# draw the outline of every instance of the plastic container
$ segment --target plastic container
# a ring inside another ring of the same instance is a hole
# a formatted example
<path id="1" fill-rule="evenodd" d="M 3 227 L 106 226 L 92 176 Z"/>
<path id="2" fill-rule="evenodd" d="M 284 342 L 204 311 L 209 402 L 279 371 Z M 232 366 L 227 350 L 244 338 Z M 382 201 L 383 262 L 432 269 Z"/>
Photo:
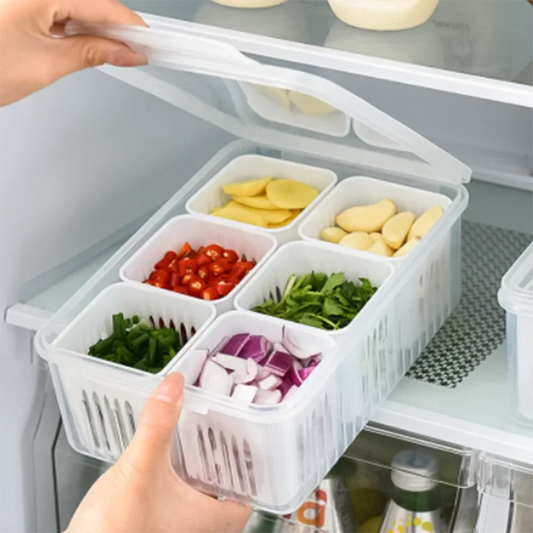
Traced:
<path id="1" fill-rule="evenodd" d="M 106 288 L 70 323 L 54 341 L 48 355 L 54 385 L 61 391 L 58 400 L 64 416 L 66 433 L 72 446 L 78 451 L 103 460 L 116 460 L 131 438 L 135 429 L 135 425 L 145 400 L 158 381 L 153 375 L 136 369 L 109 362 L 87 355 L 91 345 L 112 333 L 112 315 L 121 311 L 126 318 L 137 314 L 141 319 L 153 318 L 157 324 L 161 318 L 167 327 L 173 321 L 183 341 L 195 339 L 194 330 L 199 335 L 215 317 L 215 308 L 207 302 L 196 300 L 168 291 L 156 291 L 142 286 L 120 283 Z M 174 356 L 179 359 L 186 349 L 186 345 Z M 128 386 L 136 385 L 135 395 L 128 391 Z M 164 368 L 159 374 L 166 374 Z M 183 338 L 183 330 L 187 338 Z"/>
<path id="2" fill-rule="evenodd" d="M 153 272 L 154 264 L 160 260 L 168 250 L 179 250 L 185 242 L 189 242 L 193 249 L 213 243 L 236 251 L 239 256 L 245 255 L 247 259 L 256 261 L 257 265 L 237 286 L 230 294 L 218 300 L 211 302 L 216 307 L 218 312 L 226 311 L 232 308 L 232 304 L 236 294 L 246 285 L 260 267 L 273 252 L 277 245 L 275 238 L 252 227 L 214 218 L 207 219 L 188 215 L 182 215 L 170 220 L 145 243 L 120 269 L 120 276 L 123 281 L 140 284 Z M 164 290 L 152 287 L 148 287 L 154 290 Z"/>
<path id="3" fill-rule="evenodd" d="M 225 337 L 240 333 L 247 333 L 266 336 L 271 342 L 281 342 L 283 326 L 287 326 L 292 340 L 302 348 L 323 353 L 323 360 L 292 397 L 274 406 L 250 405 L 188 385 L 186 390 L 184 409 L 178 427 L 181 448 L 177 468 L 178 474 L 191 485 L 202 491 L 242 501 L 253 501 L 262 508 L 267 507 L 280 513 L 291 512 L 312 491 L 320 474 L 322 461 L 335 461 L 332 442 L 341 436 L 338 432 L 342 424 L 335 387 L 338 358 L 333 339 L 318 330 L 310 330 L 304 326 L 246 312 L 234 311 L 218 317 L 210 327 L 192 343 L 186 353 L 168 370 L 180 372 L 187 368 L 188 356 L 194 349 L 214 349 Z M 327 429 L 328 436 L 322 435 L 318 428 Z"/>
<path id="4" fill-rule="evenodd" d="M 285 227 L 272 229 L 261 229 L 276 238 L 280 244 L 298 238 L 297 228 L 303 219 L 333 187 L 337 181 L 337 175 L 330 170 L 268 157 L 251 155 L 237 158 L 230 163 L 195 194 L 191 198 L 186 205 L 187 211 L 192 214 L 203 214 L 207 215 L 214 209 L 221 207 L 230 200 L 230 196 L 224 193 L 222 186 L 226 184 L 256 179 L 268 176 L 274 176 L 281 179 L 291 179 L 305 183 L 318 189 L 320 194 L 298 217 Z"/>
<path id="5" fill-rule="evenodd" d="M 499 303 L 506 310 L 507 348 L 510 400 L 513 415 L 518 421 L 528 425 L 533 425 L 533 242 L 522 254 L 502 279 L 502 285 L 498 294 Z"/>

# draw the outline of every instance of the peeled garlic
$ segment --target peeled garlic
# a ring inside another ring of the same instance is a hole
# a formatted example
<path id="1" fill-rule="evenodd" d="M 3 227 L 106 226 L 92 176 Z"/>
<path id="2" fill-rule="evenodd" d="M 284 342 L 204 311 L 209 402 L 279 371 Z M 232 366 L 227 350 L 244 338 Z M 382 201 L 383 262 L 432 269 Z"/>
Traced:
<path id="1" fill-rule="evenodd" d="M 396 206 L 390 199 L 386 198 L 377 203 L 370 205 L 353 207 L 346 210 L 339 214 L 336 218 L 336 223 L 343 229 L 348 232 L 363 231 L 370 233 L 380 231 L 387 220 L 396 214 Z"/>
<path id="2" fill-rule="evenodd" d="M 443 213 L 443 209 L 439 206 L 434 206 L 418 218 L 414 223 L 409 231 L 407 239 L 410 240 L 415 237 L 423 237 L 431 228 L 437 221 Z"/>
<path id="3" fill-rule="evenodd" d="M 414 237 L 414 238 L 410 240 L 397 251 L 395 252 L 393 257 L 402 257 L 406 255 L 411 252 L 420 241 L 422 239 L 419 237 Z"/>
<path id="4" fill-rule="evenodd" d="M 320 238 L 325 241 L 337 244 L 345 237 L 349 234 L 340 228 L 336 227 L 329 227 L 323 229 L 320 234 Z"/>
<path id="5" fill-rule="evenodd" d="M 353 249 L 366 250 L 373 244 L 367 232 L 362 231 L 358 231 L 350 234 L 344 237 L 339 243 L 342 246 L 348 247 Z"/>
<path id="6" fill-rule="evenodd" d="M 392 256 L 394 252 L 394 250 L 385 243 L 380 241 L 376 241 L 367 251 L 371 253 L 388 257 Z"/>
<path id="7" fill-rule="evenodd" d="M 384 225 L 381 232 L 384 242 L 397 251 L 403 244 L 415 219 L 415 215 L 410 212 L 402 212 L 389 219 Z"/>

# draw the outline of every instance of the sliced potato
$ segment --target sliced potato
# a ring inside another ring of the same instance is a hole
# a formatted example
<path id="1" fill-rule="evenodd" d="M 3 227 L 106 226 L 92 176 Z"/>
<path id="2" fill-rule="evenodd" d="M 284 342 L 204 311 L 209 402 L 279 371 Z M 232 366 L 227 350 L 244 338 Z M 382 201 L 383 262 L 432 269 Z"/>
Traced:
<path id="1" fill-rule="evenodd" d="M 261 195 L 259 196 L 249 197 L 233 196 L 232 199 L 236 202 L 243 205 L 258 209 L 269 209 L 274 210 L 278 208 L 268 199 L 266 195 Z"/>
<path id="2" fill-rule="evenodd" d="M 288 91 L 280 88 L 261 85 L 255 86 L 263 93 L 275 101 L 287 110 L 290 110 L 291 105 L 289 98 Z"/>
<path id="3" fill-rule="evenodd" d="M 381 233 L 385 242 L 393 249 L 398 250 L 404 243 L 407 235 L 415 219 L 415 215 L 413 213 L 405 211 L 390 218 L 383 226 Z"/>
<path id="4" fill-rule="evenodd" d="M 232 200 L 225 206 L 233 209 L 255 214 L 259 216 L 264 219 L 266 223 L 280 223 L 289 219 L 292 215 L 291 211 L 284 209 L 276 209 L 272 210 L 266 209 L 258 209 L 240 204 Z"/>
<path id="5" fill-rule="evenodd" d="M 290 217 L 282 222 L 278 223 L 272 223 L 268 224 L 269 229 L 270 228 L 279 228 L 284 227 L 288 225 L 294 220 L 295 220 L 297 216 L 301 213 L 301 210 L 292 210 L 291 213 L 292 213 Z"/>
<path id="6" fill-rule="evenodd" d="M 315 117 L 322 117 L 337 111 L 338 110 L 325 102 L 312 96 L 295 91 L 289 91 L 288 97 L 300 110 L 305 115 Z"/>
<path id="7" fill-rule="evenodd" d="M 343 229 L 348 232 L 365 231 L 369 233 L 373 232 L 377 232 L 381 230 L 386 221 L 396 214 L 396 206 L 390 199 L 386 198 L 372 205 L 360 206 L 356 206 L 348 209 L 339 214 L 336 218 L 336 223 Z"/>
<path id="8" fill-rule="evenodd" d="M 431 228 L 437 221 L 443 213 L 443 209 L 439 206 L 434 206 L 423 214 L 415 221 L 410 230 L 407 239 L 409 240 L 415 237 L 423 237 Z"/>
<path id="9" fill-rule="evenodd" d="M 394 257 L 401 257 L 405 256 L 413 250 L 420 241 L 422 239 L 419 237 L 414 237 L 414 238 L 410 240 L 405 244 L 397 251 L 394 253 Z"/>
<path id="10" fill-rule="evenodd" d="M 395 251 L 384 242 L 380 241 L 375 241 L 373 245 L 367 250 L 369 253 L 373 253 L 382 256 L 391 257 Z"/>
<path id="11" fill-rule="evenodd" d="M 345 237 L 349 234 L 340 228 L 336 227 L 327 227 L 322 230 L 320 234 L 320 238 L 325 241 L 337 244 Z"/>
<path id="12" fill-rule="evenodd" d="M 220 209 L 217 209 L 211 212 L 211 215 L 256 226 L 262 227 L 266 227 L 267 225 L 266 221 L 260 216 L 255 213 L 242 210 L 235 209 L 231 206 L 227 206 Z"/>
<path id="13" fill-rule="evenodd" d="M 369 234 L 363 231 L 358 231 L 349 234 L 338 243 L 342 246 L 348 247 L 353 249 L 366 250 L 372 246 L 372 241 L 369 236 Z"/>
<path id="14" fill-rule="evenodd" d="M 269 182 L 266 187 L 266 195 L 271 202 L 279 208 L 284 209 L 303 209 L 313 202 L 320 193 L 317 189 L 308 185 L 294 180 L 284 179 L 277 179 Z"/>
<path id="15" fill-rule="evenodd" d="M 232 183 L 221 186 L 226 194 L 234 196 L 251 197 L 264 194 L 267 184 L 274 178 L 270 177 L 266 177 L 255 180 Z"/>

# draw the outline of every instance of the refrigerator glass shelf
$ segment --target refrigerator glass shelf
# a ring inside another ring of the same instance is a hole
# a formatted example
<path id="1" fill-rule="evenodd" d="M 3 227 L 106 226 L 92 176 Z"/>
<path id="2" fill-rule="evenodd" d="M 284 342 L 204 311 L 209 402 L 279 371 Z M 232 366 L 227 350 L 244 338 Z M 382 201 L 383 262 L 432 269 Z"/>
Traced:
<path id="1" fill-rule="evenodd" d="M 149 16 L 145 20 L 165 20 L 175 28 L 227 42 L 244 52 L 286 61 L 294 62 L 485 99 L 533 107 L 533 31 L 533 8 L 524 0 L 441 0 L 435 13 L 428 22 L 414 29 L 394 32 L 373 32 L 352 27 L 337 19 L 326 0 L 291 0 L 269 9 L 244 9 L 225 7 L 208 0 L 181 0 L 174 2 L 162 0 L 126 0 L 127 6 Z"/>

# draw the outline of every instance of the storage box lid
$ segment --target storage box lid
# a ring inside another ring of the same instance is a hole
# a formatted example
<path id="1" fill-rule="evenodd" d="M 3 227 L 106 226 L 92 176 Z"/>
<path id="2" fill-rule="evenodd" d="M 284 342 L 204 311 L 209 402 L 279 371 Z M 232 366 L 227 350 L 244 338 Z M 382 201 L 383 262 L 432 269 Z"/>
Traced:
<path id="1" fill-rule="evenodd" d="M 517 315 L 533 317 L 533 241 L 526 249 L 509 270 L 502 279 L 502 285 L 498 295 L 498 299 L 501 306 L 509 312 Z"/>
<path id="2" fill-rule="evenodd" d="M 345 89 L 328 80 L 307 72 L 263 64 L 243 54 L 229 44 L 201 37 L 175 28 L 172 23 L 146 17 L 151 27 L 116 26 L 84 24 L 72 20 L 67 26 L 67 34 L 90 33 L 125 42 L 134 50 L 147 55 L 150 65 L 137 69 L 102 67 L 105 72 L 207 121 L 238 137 L 281 149 L 288 147 L 333 160 L 354 163 L 363 168 L 384 170 L 389 173 L 415 176 L 458 184 L 470 181 L 471 169 L 412 130 Z"/>

